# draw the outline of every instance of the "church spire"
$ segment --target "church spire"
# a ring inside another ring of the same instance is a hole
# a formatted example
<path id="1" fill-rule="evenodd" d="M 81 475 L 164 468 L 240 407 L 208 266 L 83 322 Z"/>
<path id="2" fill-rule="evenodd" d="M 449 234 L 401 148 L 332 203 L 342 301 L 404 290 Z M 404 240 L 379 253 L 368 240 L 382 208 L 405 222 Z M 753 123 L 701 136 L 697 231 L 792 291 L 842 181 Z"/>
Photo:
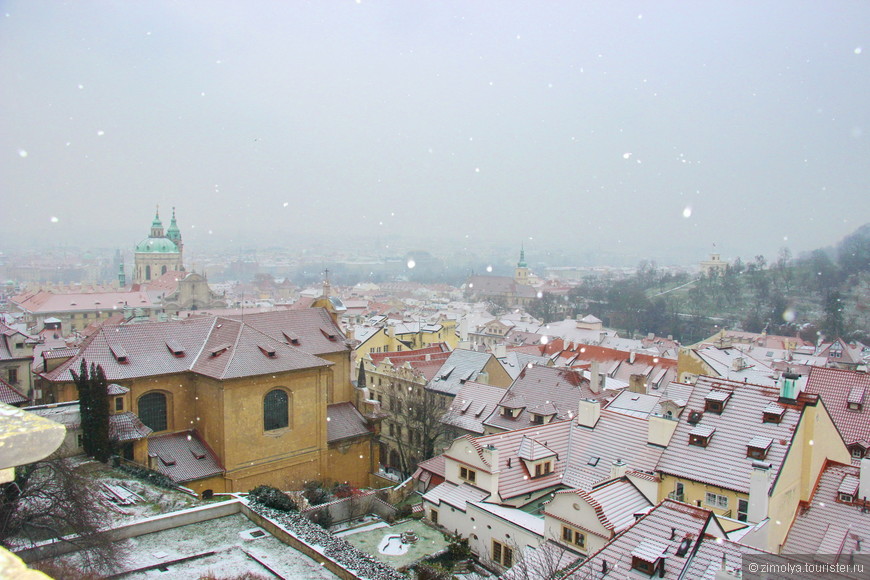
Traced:
<path id="1" fill-rule="evenodd" d="M 518 269 L 519 268 L 526 268 L 527 264 L 525 260 L 524 250 L 524 246 L 521 242 L 521 249 L 519 261 L 517 264 Z"/>
<path id="2" fill-rule="evenodd" d="M 151 231 L 150 238 L 164 238 L 164 232 L 162 223 L 159 217 L 159 204 L 156 210 L 154 219 L 151 226 Z"/>

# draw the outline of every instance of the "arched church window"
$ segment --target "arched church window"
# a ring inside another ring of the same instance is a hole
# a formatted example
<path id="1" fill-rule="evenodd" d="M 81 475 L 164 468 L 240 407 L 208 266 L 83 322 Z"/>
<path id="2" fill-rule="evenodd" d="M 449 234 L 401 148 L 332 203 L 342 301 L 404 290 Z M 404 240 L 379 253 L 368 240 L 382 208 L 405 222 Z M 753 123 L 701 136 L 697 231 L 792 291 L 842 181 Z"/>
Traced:
<path id="1" fill-rule="evenodd" d="M 155 432 L 162 431 L 167 429 L 167 402 L 165 394 L 158 392 L 150 392 L 139 398 L 138 405 L 138 412 L 140 420 Z"/>
<path id="2" fill-rule="evenodd" d="M 264 430 L 268 431 L 285 428 L 289 426 L 289 396 L 288 392 L 282 389 L 275 389 L 266 394 L 263 405 L 264 413 Z"/>

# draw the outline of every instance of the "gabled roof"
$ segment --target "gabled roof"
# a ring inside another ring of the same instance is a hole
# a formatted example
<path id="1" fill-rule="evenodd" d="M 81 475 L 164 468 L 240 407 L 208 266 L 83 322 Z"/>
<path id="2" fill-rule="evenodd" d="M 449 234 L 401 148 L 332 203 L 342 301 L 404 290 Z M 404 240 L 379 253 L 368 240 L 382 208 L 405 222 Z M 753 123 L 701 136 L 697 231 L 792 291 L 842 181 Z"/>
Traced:
<path id="1" fill-rule="evenodd" d="M 614 533 L 618 533 L 629 527 L 636 521 L 634 516 L 652 505 L 646 497 L 629 481 L 625 479 L 617 479 L 588 491 L 574 489 L 557 492 L 557 494 L 576 495 L 591 505 L 595 510 L 600 523 Z M 551 514 L 560 519 L 559 514 Z"/>
<path id="2" fill-rule="evenodd" d="M 775 478 L 786 456 L 802 413 L 802 404 L 789 406 L 779 423 L 763 423 L 763 415 L 768 405 L 778 400 L 779 392 L 776 387 L 766 386 L 702 376 L 697 381 L 686 408 L 692 411 L 704 411 L 706 398 L 712 391 L 731 390 L 732 394 L 722 413 L 703 412 L 700 421 L 694 424 L 688 422 L 688 413 L 684 412 L 674 433 L 658 464 L 658 470 L 663 473 L 717 486 L 748 494 L 753 458 L 747 456 L 747 444 L 750 434 L 771 439 L 772 443 L 764 461 L 771 464 L 771 473 Z M 690 434 L 706 437 L 712 435 L 706 447 L 689 444 Z"/>
<path id="3" fill-rule="evenodd" d="M 289 332 L 298 336 L 299 344 L 294 346 L 309 354 L 318 355 L 349 351 L 350 349 L 341 330 L 335 323 L 327 311 L 322 308 L 304 308 L 280 310 L 253 314 L 227 316 L 240 321 L 279 342 L 289 342 L 284 333 Z M 329 340 L 328 335 L 336 336 L 336 340 Z M 328 332 L 322 332 L 325 328 Z"/>
<path id="4" fill-rule="evenodd" d="M 439 505 L 443 502 L 465 512 L 466 506 L 466 502 L 476 502 L 481 501 L 487 497 L 489 493 L 465 483 L 458 485 L 445 481 L 426 493 L 422 498 L 426 501 Z"/>
<path id="5" fill-rule="evenodd" d="M 611 477 L 612 464 L 619 459 L 626 464 L 628 470 L 653 474 L 662 452 L 662 448 L 648 444 L 648 420 L 604 409 L 594 428 L 579 426 L 573 421 L 566 422 L 572 424 L 568 451 L 569 459 L 563 482 L 566 486 L 588 490 Z"/>
<path id="6" fill-rule="evenodd" d="M 445 413 L 441 420 L 444 423 L 478 434 L 483 434 L 485 430 L 483 422 L 496 407 L 504 394 L 506 389 L 472 381 L 464 383 L 454 398 L 449 409 Z"/>
<path id="7" fill-rule="evenodd" d="M 194 430 L 147 438 L 149 455 L 156 455 L 157 459 L 155 467 L 157 471 L 164 474 L 177 483 L 182 483 L 202 479 L 223 473 L 218 458 Z"/>
<path id="8" fill-rule="evenodd" d="M 327 442 L 331 443 L 346 439 L 371 435 L 366 420 L 350 401 L 328 405 L 327 408 Z"/>
<path id="9" fill-rule="evenodd" d="M 870 512 L 865 513 L 858 504 L 838 502 L 840 488 L 848 481 L 847 486 L 855 487 L 861 471 L 857 466 L 828 462 L 821 474 L 808 504 L 803 504 L 796 515 L 783 546 L 783 553 L 806 554 L 838 554 L 849 555 L 855 552 L 863 552 L 867 542 L 870 541 Z"/>
<path id="10" fill-rule="evenodd" d="M 870 375 L 853 371 L 829 368 L 813 367 L 810 371 L 804 392 L 821 396 L 828 411 L 847 445 L 850 445 L 858 441 L 870 439 L 870 400 L 865 399 L 860 410 L 849 409 L 849 395 L 854 395 L 857 401 L 859 391 L 863 391 L 866 398 L 870 393 Z"/>
<path id="11" fill-rule="evenodd" d="M 638 572 L 631 572 L 633 557 L 648 561 L 664 558 L 663 579 L 714 580 L 724 560 L 727 569 L 740 570 L 743 554 L 756 554 L 764 552 L 725 539 L 725 534 L 709 510 L 669 500 L 665 500 L 579 565 L 567 571 L 563 578 L 572 580 L 579 579 L 599 580 L 617 578 L 650 578 Z"/>
<path id="12" fill-rule="evenodd" d="M 0 402 L 14 406 L 19 406 L 28 401 L 28 398 L 14 387 L 2 379 L 0 379 Z"/>
<path id="13" fill-rule="evenodd" d="M 530 368 L 525 368 L 505 392 L 498 406 L 522 410 L 515 418 L 503 416 L 498 408 L 492 410 L 484 422 L 485 425 L 505 430 L 517 429 L 530 425 L 533 414 L 546 415 L 555 415 L 552 420 L 556 421 L 568 419 L 575 416 L 581 399 L 595 398 L 604 401 L 605 393 L 595 394 L 590 389 L 589 380 L 582 378 L 581 372 L 569 369 L 534 365 Z"/>
<path id="14" fill-rule="evenodd" d="M 38 293 L 14 297 L 10 299 L 22 310 L 36 314 L 42 314 L 58 312 L 69 312 L 122 309 L 126 306 L 134 308 L 153 308 L 152 301 L 146 292 L 106 292 L 84 293 L 56 294 L 44 291 Z"/>
<path id="15" fill-rule="evenodd" d="M 495 357 L 491 354 L 456 348 L 444 362 L 439 373 L 427 384 L 426 389 L 452 396 L 455 396 L 466 382 L 476 380 L 480 373 L 483 372 L 488 362 Z"/>
<path id="16" fill-rule="evenodd" d="M 522 438 L 522 439 L 516 452 L 516 456 L 527 461 L 535 461 L 557 456 L 556 452 L 548 447 L 547 445 L 538 441 L 527 435 Z"/>

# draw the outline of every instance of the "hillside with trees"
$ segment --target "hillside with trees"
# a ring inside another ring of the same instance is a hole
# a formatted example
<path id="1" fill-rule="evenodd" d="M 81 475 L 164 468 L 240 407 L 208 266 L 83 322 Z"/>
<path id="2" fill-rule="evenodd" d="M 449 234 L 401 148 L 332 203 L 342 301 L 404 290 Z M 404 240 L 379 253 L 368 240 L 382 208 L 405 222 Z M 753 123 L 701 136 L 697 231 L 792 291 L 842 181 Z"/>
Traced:
<path id="1" fill-rule="evenodd" d="M 730 262 L 722 273 L 692 275 L 660 270 L 654 262 L 642 262 L 633 276 L 623 279 L 603 278 L 589 279 L 564 296 L 546 294 L 529 309 L 530 313 L 548 322 L 583 313 L 590 313 L 602 319 L 606 325 L 629 335 L 656 334 L 660 336 L 670 335 L 686 344 L 708 337 L 721 328 L 727 328 L 781 335 L 798 335 L 809 341 L 839 337 L 870 343 L 870 224 L 865 224 L 833 248 L 819 249 L 795 259 L 786 248 L 781 250 L 776 260 L 770 263 L 761 255 L 745 261 L 739 257 Z"/>

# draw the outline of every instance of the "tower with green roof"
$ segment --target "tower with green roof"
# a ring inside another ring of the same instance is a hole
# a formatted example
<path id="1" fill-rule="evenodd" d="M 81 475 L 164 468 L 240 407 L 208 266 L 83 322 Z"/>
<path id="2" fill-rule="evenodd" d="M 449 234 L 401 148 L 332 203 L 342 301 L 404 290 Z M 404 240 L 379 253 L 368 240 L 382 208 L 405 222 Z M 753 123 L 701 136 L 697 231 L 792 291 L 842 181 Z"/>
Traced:
<path id="1" fill-rule="evenodd" d="M 519 285 L 529 285 L 529 269 L 525 260 L 524 250 L 524 246 L 521 245 L 520 257 L 515 270 L 515 282 Z"/>
<path id="2" fill-rule="evenodd" d="M 136 245 L 134 255 L 134 284 L 147 283 L 171 271 L 184 271 L 182 252 L 183 244 L 173 208 L 171 224 L 165 232 L 159 216 L 159 206 L 151 225 L 150 236 Z"/>

